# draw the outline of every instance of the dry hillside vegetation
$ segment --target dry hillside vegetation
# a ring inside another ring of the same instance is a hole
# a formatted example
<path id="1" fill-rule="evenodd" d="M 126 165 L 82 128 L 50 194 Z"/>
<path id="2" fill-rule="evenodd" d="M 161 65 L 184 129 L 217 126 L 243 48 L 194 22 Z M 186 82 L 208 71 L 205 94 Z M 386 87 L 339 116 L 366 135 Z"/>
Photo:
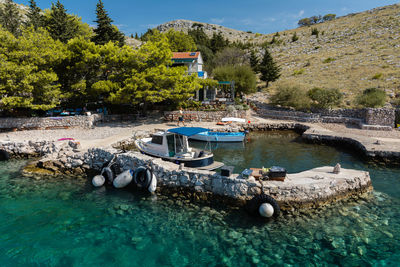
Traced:
<path id="1" fill-rule="evenodd" d="M 282 84 L 297 85 L 304 89 L 310 89 L 314 87 L 337 88 L 346 94 L 347 105 L 351 105 L 354 96 L 366 88 L 377 87 L 383 89 L 392 97 L 400 93 L 400 4 L 385 7 L 336 19 L 336 20 L 280 33 L 279 40 L 283 40 L 282 44 L 272 46 L 272 53 L 282 69 L 282 77 L 271 86 L 272 91 Z M 311 28 L 317 28 L 320 36 L 311 35 Z M 299 38 L 297 42 L 292 42 L 292 36 L 295 31 Z M 272 34 L 268 38 L 272 40 Z"/>
<path id="2" fill-rule="evenodd" d="M 377 87 L 383 89 L 392 97 L 400 93 L 400 5 L 396 4 L 338 18 L 334 20 L 314 25 L 281 32 L 275 38 L 275 43 L 270 46 L 270 51 L 282 69 L 282 77 L 276 82 L 271 84 L 267 91 L 271 93 L 280 86 L 285 85 L 297 86 L 305 90 L 315 87 L 330 88 L 336 88 L 345 93 L 345 106 L 352 106 L 355 95 L 368 88 Z M 249 42 L 259 45 L 266 42 L 270 43 L 275 34 L 264 35 L 247 33 L 226 28 L 218 25 L 181 20 L 161 24 L 158 29 L 165 31 L 171 28 L 184 31 L 197 27 L 201 24 L 206 33 L 211 36 L 213 32 L 220 32 L 231 41 L 238 40 Z M 311 34 L 314 27 L 319 31 L 318 37 Z M 292 42 L 292 37 L 295 32 L 299 40 Z"/>

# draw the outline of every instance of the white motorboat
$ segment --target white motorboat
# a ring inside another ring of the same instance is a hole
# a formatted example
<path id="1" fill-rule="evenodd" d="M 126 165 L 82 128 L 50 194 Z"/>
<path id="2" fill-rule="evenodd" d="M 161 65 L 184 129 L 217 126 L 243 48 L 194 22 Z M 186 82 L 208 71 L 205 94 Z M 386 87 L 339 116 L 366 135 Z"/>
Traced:
<path id="1" fill-rule="evenodd" d="M 185 167 L 189 167 L 208 170 L 213 170 L 222 167 L 224 164 L 220 162 L 215 162 L 213 156 L 212 152 L 211 152 L 189 147 L 188 137 L 192 136 L 201 132 L 208 131 L 208 129 L 197 127 L 182 127 L 178 128 L 174 128 L 163 132 L 158 132 L 152 135 L 152 137 L 135 140 L 135 144 L 139 151 L 147 155 L 160 158 L 179 164 L 183 163 Z"/>
<path id="2" fill-rule="evenodd" d="M 189 137 L 189 139 L 201 141 L 212 142 L 241 142 L 243 141 L 245 137 L 245 133 L 241 132 L 221 132 L 205 131 L 207 132 L 202 132 Z"/>

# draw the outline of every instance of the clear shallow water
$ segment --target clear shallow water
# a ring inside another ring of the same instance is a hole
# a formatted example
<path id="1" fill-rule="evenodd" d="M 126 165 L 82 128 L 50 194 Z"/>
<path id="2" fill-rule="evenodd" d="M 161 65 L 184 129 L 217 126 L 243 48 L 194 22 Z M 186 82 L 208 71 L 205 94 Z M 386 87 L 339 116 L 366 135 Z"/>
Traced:
<path id="1" fill-rule="evenodd" d="M 300 266 L 322 266 L 335 265 L 358 266 L 398 266 L 400 261 L 400 169 L 388 169 L 365 164 L 350 155 L 325 146 L 316 146 L 293 142 L 297 135 L 289 133 L 270 132 L 263 135 L 251 134 L 251 141 L 244 149 L 220 146 L 215 151 L 217 160 L 230 159 L 237 168 L 279 165 L 287 167 L 289 173 L 323 165 L 333 165 L 341 161 L 342 166 L 370 170 L 375 191 L 370 199 L 340 205 L 297 217 L 283 216 L 267 223 L 248 216 L 243 211 L 216 206 L 210 207 L 193 203 L 183 198 L 152 197 L 146 194 L 109 188 L 93 189 L 88 181 L 79 179 L 50 179 L 38 180 L 22 177 L 18 171 L 26 163 L 22 161 L 0 162 L 0 266 L 258 266 L 290 264 Z M 239 153 L 244 153 L 244 161 L 240 161 Z"/>

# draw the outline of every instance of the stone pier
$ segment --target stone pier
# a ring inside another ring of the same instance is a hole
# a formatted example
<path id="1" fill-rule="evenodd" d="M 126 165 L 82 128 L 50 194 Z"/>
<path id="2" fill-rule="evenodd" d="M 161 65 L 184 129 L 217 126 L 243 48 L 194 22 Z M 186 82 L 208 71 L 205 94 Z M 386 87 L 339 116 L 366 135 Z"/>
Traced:
<path id="1" fill-rule="evenodd" d="M 118 169 L 117 172 L 121 172 L 127 169 L 134 169 L 140 166 L 148 166 L 152 168 L 157 178 L 158 185 L 160 192 L 167 192 L 172 190 L 193 192 L 211 200 L 215 197 L 234 201 L 239 204 L 262 193 L 272 196 L 279 204 L 282 210 L 287 211 L 315 208 L 329 204 L 344 199 L 356 198 L 372 190 L 371 180 L 368 172 L 355 170 L 342 169 L 339 174 L 333 174 L 333 166 L 326 166 L 294 174 L 288 174 L 284 182 L 278 181 L 263 181 L 257 180 L 253 177 L 245 178 L 238 174 L 234 174 L 229 177 L 222 176 L 218 173 L 210 171 L 202 171 L 190 168 L 179 169 L 178 165 L 132 151 L 125 151 L 124 149 L 130 148 L 134 139 L 151 133 L 137 130 L 128 138 L 119 136 L 118 138 L 94 143 L 101 144 L 102 148 L 96 148 L 87 144 L 81 145 L 75 141 L 51 142 L 20 142 L 6 141 L 0 142 L 0 149 L 5 149 L 14 157 L 41 157 L 40 159 L 30 164 L 25 168 L 24 173 L 28 175 L 79 175 L 85 176 L 88 172 L 99 173 L 103 165 L 115 156 Z M 306 135 L 319 136 L 325 135 L 333 137 L 333 133 L 323 132 L 316 127 L 296 122 L 277 122 L 237 125 L 225 130 L 236 130 L 241 129 L 258 130 L 287 129 L 302 132 Z M 359 142 L 360 147 L 366 143 Z"/>

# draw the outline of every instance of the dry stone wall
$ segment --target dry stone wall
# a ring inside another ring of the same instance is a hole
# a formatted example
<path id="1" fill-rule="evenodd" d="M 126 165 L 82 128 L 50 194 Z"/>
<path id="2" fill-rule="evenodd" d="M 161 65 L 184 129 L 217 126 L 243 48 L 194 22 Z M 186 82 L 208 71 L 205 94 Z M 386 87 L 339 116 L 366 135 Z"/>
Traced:
<path id="1" fill-rule="evenodd" d="M 230 112 L 228 111 L 183 111 L 183 114 L 185 121 L 208 122 L 221 121 L 222 118 L 226 117 L 247 118 L 249 115 L 249 111 L 241 110 L 239 111 Z M 164 112 L 164 119 L 168 121 L 178 121 L 179 115 L 180 117 L 180 112 L 178 111 L 171 111 L 169 112 Z"/>
<path id="2" fill-rule="evenodd" d="M 260 116 L 267 118 L 285 120 L 291 120 L 303 122 L 318 123 L 318 122 L 327 123 L 341 123 L 357 125 L 361 128 L 373 130 L 391 130 L 395 124 L 395 109 L 389 108 L 375 108 L 353 109 L 320 110 L 312 111 L 314 112 L 302 112 L 284 108 L 274 107 L 270 105 L 256 101 L 251 101 L 255 104 L 257 112 Z"/>
<path id="3" fill-rule="evenodd" d="M 89 116 L 76 116 L 54 117 L 43 117 L 21 118 L 0 118 L 0 129 L 16 129 L 20 130 L 33 129 L 41 129 L 64 128 L 76 127 L 87 128 L 92 128 L 95 124 L 103 119 L 103 114 L 94 114 Z"/>

